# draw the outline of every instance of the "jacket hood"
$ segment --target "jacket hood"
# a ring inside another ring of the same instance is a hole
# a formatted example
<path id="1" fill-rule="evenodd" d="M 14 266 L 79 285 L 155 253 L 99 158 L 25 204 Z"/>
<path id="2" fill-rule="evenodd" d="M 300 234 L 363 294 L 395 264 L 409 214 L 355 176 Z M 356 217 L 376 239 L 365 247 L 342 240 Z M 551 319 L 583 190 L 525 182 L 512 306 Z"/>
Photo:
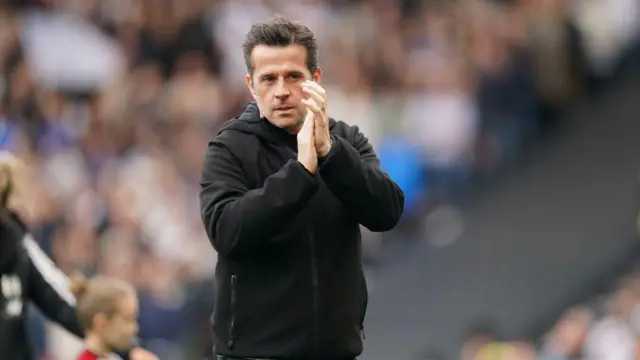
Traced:
<path id="1" fill-rule="evenodd" d="M 263 140 L 274 143 L 278 143 L 283 141 L 287 143 L 295 143 L 296 139 L 295 135 L 289 133 L 285 130 L 277 127 L 272 124 L 265 118 L 260 116 L 260 113 L 257 104 L 254 102 L 249 102 L 244 108 L 242 113 L 237 117 L 225 123 L 218 133 L 220 134 L 226 131 L 237 131 L 243 133 L 256 135 Z"/>

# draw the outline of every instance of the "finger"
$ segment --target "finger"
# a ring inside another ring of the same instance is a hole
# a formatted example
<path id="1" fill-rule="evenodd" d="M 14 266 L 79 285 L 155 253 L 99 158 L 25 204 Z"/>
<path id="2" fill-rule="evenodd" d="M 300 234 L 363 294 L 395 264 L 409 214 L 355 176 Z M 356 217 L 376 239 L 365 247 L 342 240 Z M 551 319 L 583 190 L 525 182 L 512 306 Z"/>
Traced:
<path id="1" fill-rule="evenodd" d="M 314 100 L 316 104 L 320 105 L 319 108 L 322 108 L 326 103 L 325 99 L 314 89 L 310 87 L 304 86 L 302 88 L 303 92 L 310 96 L 311 97 L 309 98 Z"/>
<path id="2" fill-rule="evenodd" d="M 313 146 L 315 143 L 314 137 L 315 135 L 315 122 L 312 116 L 308 118 L 306 118 L 302 128 L 299 134 L 299 136 L 301 143 L 306 146 Z"/>
<path id="3" fill-rule="evenodd" d="M 301 129 L 299 134 L 304 137 L 305 136 L 309 136 L 313 133 L 314 129 L 314 116 L 305 116 L 305 118 Z"/>
<path id="4" fill-rule="evenodd" d="M 304 83 L 303 84 L 303 88 L 306 87 L 313 89 L 316 93 L 320 95 L 322 99 L 326 102 L 328 97 L 327 94 L 326 90 L 318 83 L 314 81 L 308 81 Z"/>
<path id="5" fill-rule="evenodd" d="M 305 105 L 308 107 L 308 111 L 310 111 L 314 114 L 313 119 L 314 126 L 312 130 L 314 134 L 324 134 L 328 132 L 328 118 L 325 111 L 321 110 L 313 100 L 309 98 L 309 100 L 304 101 Z"/>
<path id="6" fill-rule="evenodd" d="M 305 116 L 305 121 L 308 120 L 309 120 L 313 121 L 313 117 L 314 119 L 316 115 L 310 107 L 312 105 L 308 103 L 313 102 L 309 100 L 302 100 L 302 102 L 305 106 L 307 108 L 307 112 Z"/>
<path id="7" fill-rule="evenodd" d="M 313 112 L 315 116 L 316 122 L 315 126 L 321 129 L 325 129 L 328 128 L 328 117 L 325 109 L 321 109 L 313 99 L 303 99 L 303 102 L 308 109 Z"/>
<path id="8" fill-rule="evenodd" d="M 319 107 L 317 102 L 313 99 L 303 99 L 302 102 L 307 108 L 315 114 L 320 115 L 324 114 L 323 113 L 322 109 Z"/>

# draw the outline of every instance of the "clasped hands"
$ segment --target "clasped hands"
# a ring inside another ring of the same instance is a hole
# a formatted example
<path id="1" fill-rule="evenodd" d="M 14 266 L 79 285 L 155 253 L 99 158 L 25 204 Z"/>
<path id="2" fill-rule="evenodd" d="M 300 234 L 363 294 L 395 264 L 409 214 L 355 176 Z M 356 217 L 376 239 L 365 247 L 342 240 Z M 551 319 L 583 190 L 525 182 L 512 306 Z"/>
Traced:
<path id="1" fill-rule="evenodd" d="M 318 162 L 318 158 L 324 157 L 329 153 L 332 143 L 329 130 L 329 121 L 327 109 L 327 91 L 314 81 L 305 81 L 302 85 L 302 92 L 309 97 L 302 100 L 302 102 L 307 108 L 307 113 L 305 117 L 303 125 L 297 136 L 298 144 L 298 160 L 306 169 L 312 173 L 317 172 Z"/>

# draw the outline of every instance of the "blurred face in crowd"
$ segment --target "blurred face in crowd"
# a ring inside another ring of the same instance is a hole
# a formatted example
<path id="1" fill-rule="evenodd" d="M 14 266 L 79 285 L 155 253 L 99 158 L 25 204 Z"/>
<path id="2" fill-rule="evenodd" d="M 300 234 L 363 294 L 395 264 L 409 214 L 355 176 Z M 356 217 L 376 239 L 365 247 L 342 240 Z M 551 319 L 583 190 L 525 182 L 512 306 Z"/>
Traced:
<path id="1" fill-rule="evenodd" d="M 535 360 L 536 358 L 535 350 L 530 344 L 518 342 L 509 343 L 493 342 L 495 343 L 488 344 L 479 351 L 473 358 L 475 360 Z"/>
<path id="2" fill-rule="evenodd" d="M 304 99 L 301 84 L 306 80 L 313 80 L 319 83 L 322 72 L 318 66 L 312 75 L 307 66 L 307 51 L 305 47 L 300 45 L 276 46 L 257 45 L 253 50 L 251 56 L 253 68 L 253 73 L 246 76 L 246 83 L 260 110 L 261 114 L 277 127 L 285 129 L 293 133 L 297 132 L 301 126 L 307 111 L 301 100 Z"/>
<path id="3" fill-rule="evenodd" d="M 610 313 L 615 316 L 625 321 L 628 321 L 632 312 L 633 308 L 638 302 L 638 297 L 630 288 L 622 287 L 616 292 L 611 300 L 610 307 Z"/>
<path id="4" fill-rule="evenodd" d="M 474 360 L 485 346 L 493 341 L 492 336 L 479 334 L 474 336 L 466 341 L 462 347 L 460 357 L 461 360 Z"/>
<path id="5" fill-rule="evenodd" d="M 553 330 L 551 340 L 555 349 L 565 355 L 570 356 L 576 355 L 582 347 L 587 336 L 593 321 L 593 314 L 589 309 L 583 308 L 577 308 L 569 311 L 562 317 Z"/>
<path id="6" fill-rule="evenodd" d="M 131 346 L 132 340 L 137 333 L 138 329 L 138 297 L 134 294 L 131 294 L 121 299 L 119 305 L 119 312 L 109 317 L 103 317 L 97 326 L 99 335 L 104 339 L 108 347 L 115 350 L 126 350 Z"/>

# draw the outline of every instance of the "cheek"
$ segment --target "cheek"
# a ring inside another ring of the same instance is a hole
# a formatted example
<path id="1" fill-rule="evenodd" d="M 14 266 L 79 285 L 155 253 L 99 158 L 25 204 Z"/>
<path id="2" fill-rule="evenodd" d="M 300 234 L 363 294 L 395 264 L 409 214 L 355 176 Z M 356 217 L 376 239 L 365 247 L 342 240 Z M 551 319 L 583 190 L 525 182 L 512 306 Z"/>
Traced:
<path id="1" fill-rule="evenodd" d="M 131 322 L 130 332 L 135 335 L 136 334 L 138 333 L 139 327 L 137 322 L 133 322 L 132 324 Z"/>
<path id="2" fill-rule="evenodd" d="M 301 99 L 309 97 L 302 91 L 302 89 L 301 85 L 297 84 L 291 88 L 291 96 L 296 99 Z"/>
<path id="3" fill-rule="evenodd" d="M 135 334 L 136 328 L 136 324 L 128 321 L 119 321 L 113 324 L 109 329 L 113 338 L 121 342 Z"/>
<path id="4" fill-rule="evenodd" d="M 270 89 L 265 87 L 257 87 L 255 90 L 255 96 L 258 100 L 263 101 L 268 100 L 270 99 L 272 94 L 271 93 Z"/>

